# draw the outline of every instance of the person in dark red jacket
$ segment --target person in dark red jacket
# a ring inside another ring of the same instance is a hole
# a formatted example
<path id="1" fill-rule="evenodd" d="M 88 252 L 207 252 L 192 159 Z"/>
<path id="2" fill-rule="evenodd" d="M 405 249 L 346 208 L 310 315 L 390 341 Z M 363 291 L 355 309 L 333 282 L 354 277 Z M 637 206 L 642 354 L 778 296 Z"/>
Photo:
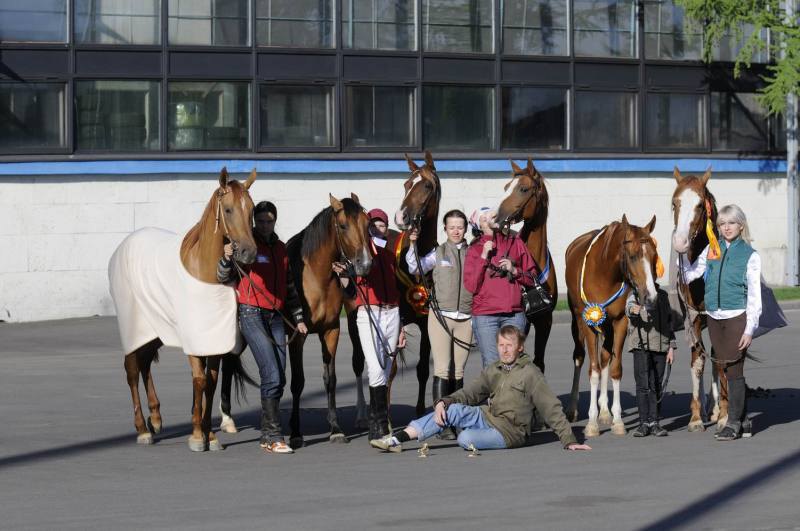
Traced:
<path id="1" fill-rule="evenodd" d="M 472 323 L 474 335 L 481 353 L 484 368 L 497 361 L 499 356 L 496 345 L 497 332 L 503 326 L 508 324 L 516 326 L 522 333 L 527 333 L 528 324 L 521 302 L 522 286 L 532 286 L 535 263 L 526 246 L 515 234 L 505 235 L 491 227 L 493 212 L 487 207 L 474 212 L 470 219 L 476 237 L 471 243 L 466 256 L 463 279 L 464 287 L 473 294 Z"/>
<path id="2" fill-rule="evenodd" d="M 257 255 L 254 264 L 242 267 L 248 274 L 239 278 L 236 288 L 239 307 L 239 325 L 259 368 L 262 410 L 260 446 L 270 453 L 292 453 L 291 449 L 285 442 L 280 428 L 279 403 L 286 381 L 285 375 L 287 338 L 281 313 L 285 308 L 292 316 L 300 333 L 307 334 L 307 329 L 303 321 L 302 307 L 288 271 L 288 258 L 285 245 L 274 232 L 277 210 L 274 204 L 268 201 L 262 201 L 255 206 L 253 235 L 257 245 Z M 231 259 L 233 249 L 231 243 L 224 247 L 224 255 L 218 265 L 217 280 L 224 283 L 236 277 Z"/>
<path id="3" fill-rule="evenodd" d="M 354 298 L 358 307 L 356 321 L 361 344 L 367 367 L 370 397 L 369 440 L 378 440 L 389 433 L 388 416 L 388 385 L 389 376 L 397 350 L 405 345 L 405 339 L 400 318 L 399 305 L 400 297 L 395 278 L 395 258 L 387 246 L 388 215 L 382 209 L 372 209 L 368 214 L 370 221 L 370 231 L 374 253 L 372 265 L 369 274 L 365 277 L 356 277 L 354 285 L 346 275 L 346 266 L 336 261 L 333 265 L 333 270 L 338 276 L 347 296 Z"/>

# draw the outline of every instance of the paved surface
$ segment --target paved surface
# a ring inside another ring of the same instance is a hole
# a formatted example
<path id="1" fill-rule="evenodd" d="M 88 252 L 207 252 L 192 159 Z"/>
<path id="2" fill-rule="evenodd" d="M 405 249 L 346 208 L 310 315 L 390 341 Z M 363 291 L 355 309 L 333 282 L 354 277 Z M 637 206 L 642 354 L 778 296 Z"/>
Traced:
<path id="1" fill-rule="evenodd" d="M 6 529 L 317 529 L 712 529 L 798 529 L 800 472 L 798 385 L 800 374 L 800 332 L 795 325 L 757 340 L 754 351 L 764 362 L 747 367 L 748 385 L 772 390 L 763 397 L 750 400 L 757 433 L 752 439 L 723 444 L 713 441 L 713 432 L 687 433 L 689 382 L 686 349 L 681 350 L 669 387 L 676 393 L 664 399 L 670 436 L 662 439 L 618 437 L 606 432 L 591 441 L 593 452 L 563 452 L 551 432 L 538 433 L 532 446 L 516 450 L 488 452 L 474 458 L 449 443 L 433 443 L 430 458 L 420 460 L 412 443 L 403 454 L 381 454 L 369 448 L 362 433 L 354 433 L 350 444 L 333 445 L 327 442 L 318 342 L 308 341 L 303 422 L 308 445 L 293 456 L 266 455 L 258 449 L 254 401 L 237 409 L 241 433 L 220 436 L 227 447 L 224 452 L 193 454 L 187 448 L 190 396 L 189 367 L 181 353 L 166 348 L 154 373 L 162 404 L 166 430 L 152 447 L 137 446 L 114 319 L 95 318 L 30 324 L 0 324 L 0 527 Z M 571 349 L 568 325 L 557 324 L 552 333 L 546 373 L 553 389 L 565 400 L 571 383 Z M 353 435 L 354 391 L 348 340 L 345 336 L 338 365 L 343 426 Z M 397 382 L 393 415 L 396 423 L 409 421 L 417 385 L 413 370 L 407 369 Z M 626 356 L 622 408 L 631 427 L 635 413 L 631 359 Z M 588 384 L 584 374 L 580 415 L 586 417 Z M 471 357 L 467 375 L 477 374 L 480 356 Z M 789 320 L 799 322 L 800 310 L 788 310 Z"/>

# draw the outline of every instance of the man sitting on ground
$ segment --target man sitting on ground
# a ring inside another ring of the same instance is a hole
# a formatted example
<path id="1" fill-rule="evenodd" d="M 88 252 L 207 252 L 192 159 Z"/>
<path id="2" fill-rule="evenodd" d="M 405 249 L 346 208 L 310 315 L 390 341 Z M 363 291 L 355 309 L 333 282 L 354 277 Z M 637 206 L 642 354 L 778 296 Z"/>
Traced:
<path id="1" fill-rule="evenodd" d="M 441 432 L 446 425 L 462 429 L 457 442 L 463 449 L 503 449 L 523 446 L 530 434 L 530 424 L 534 408 L 538 410 L 549 426 L 553 428 L 565 449 L 574 450 L 591 450 L 588 445 L 577 443 L 559 400 L 549 388 L 542 373 L 523 352 L 525 335 L 513 325 L 507 325 L 500 328 L 497 335 L 497 345 L 500 359 L 486 367 L 477 379 L 462 389 L 436 402 L 432 413 L 413 421 L 404 429 L 382 438 L 370 441 L 372 446 L 385 451 L 400 452 L 403 443 L 415 438 L 422 441 Z M 480 406 L 476 405 L 488 399 L 488 404 Z"/>

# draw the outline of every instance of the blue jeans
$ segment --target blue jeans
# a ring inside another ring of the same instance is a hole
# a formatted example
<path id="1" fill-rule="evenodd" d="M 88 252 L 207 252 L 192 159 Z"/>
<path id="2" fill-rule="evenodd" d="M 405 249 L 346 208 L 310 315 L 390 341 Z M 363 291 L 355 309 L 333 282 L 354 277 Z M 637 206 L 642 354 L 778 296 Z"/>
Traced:
<path id="1" fill-rule="evenodd" d="M 484 420 L 482 411 L 479 407 L 453 403 L 446 410 L 446 421 L 448 425 L 462 430 L 458 437 L 458 443 L 463 448 L 468 450 L 471 444 L 477 449 L 503 449 L 507 448 L 505 441 L 501 433 L 490 425 Z M 434 412 L 409 422 L 409 427 L 413 427 L 418 433 L 418 440 L 422 441 L 441 432 L 444 428 L 437 425 L 434 420 Z"/>
<path id="2" fill-rule="evenodd" d="M 278 312 L 247 305 L 239 304 L 239 323 L 241 331 L 248 344 L 258 366 L 261 381 L 260 390 L 262 399 L 281 399 L 286 381 L 285 375 L 286 357 L 286 340 L 284 324 L 281 316 Z"/>
<path id="3" fill-rule="evenodd" d="M 472 320 L 472 325 L 477 344 L 481 352 L 482 363 L 484 368 L 499 359 L 499 354 L 497 350 L 497 333 L 501 327 L 508 324 L 516 327 L 521 331 L 526 333 L 529 328 L 529 324 L 524 312 L 515 313 L 511 313 L 487 315 L 473 315 Z"/>

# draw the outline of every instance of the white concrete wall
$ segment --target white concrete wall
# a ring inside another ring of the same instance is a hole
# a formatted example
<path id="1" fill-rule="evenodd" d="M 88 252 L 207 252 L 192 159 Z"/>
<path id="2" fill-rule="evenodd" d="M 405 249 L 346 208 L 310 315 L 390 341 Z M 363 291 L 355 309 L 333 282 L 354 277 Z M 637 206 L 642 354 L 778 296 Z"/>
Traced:
<path id="1" fill-rule="evenodd" d="M 0 177 L 0 321 L 26 321 L 113 314 L 113 305 L 108 292 L 106 265 L 117 244 L 131 231 L 150 225 L 184 233 L 198 218 L 216 186 L 216 175 L 167 175 L 72 177 L 68 176 Z M 670 200 L 675 183 L 670 174 L 552 174 L 546 175 L 551 202 L 548 230 L 559 279 L 563 279 L 563 258 L 566 247 L 577 235 L 627 214 L 631 223 L 644 224 L 657 214 L 656 234 L 661 252 L 667 255 L 672 227 Z M 392 216 L 403 195 L 402 183 L 407 174 L 335 174 L 310 176 L 262 174 L 251 190 L 254 200 L 271 199 L 279 209 L 277 231 L 285 240 L 305 226 L 320 209 L 328 205 L 328 192 L 340 197 L 356 191 L 366 208 L 381 207 Z M 715 173 L 709 185 L 720 205 L 738 203 L 749 217 L 755 247 L 762 254 L 766 279 L 775 285 L 783 279 L 786 235 L 786 181 L 781 174 L 748 175 Z M 495 206 L 509 177 L 507 173 L 466 174 L 442 173 L 443 198 L 440 212 L 459 207 L 468 214 L 478 206 Z"/>

